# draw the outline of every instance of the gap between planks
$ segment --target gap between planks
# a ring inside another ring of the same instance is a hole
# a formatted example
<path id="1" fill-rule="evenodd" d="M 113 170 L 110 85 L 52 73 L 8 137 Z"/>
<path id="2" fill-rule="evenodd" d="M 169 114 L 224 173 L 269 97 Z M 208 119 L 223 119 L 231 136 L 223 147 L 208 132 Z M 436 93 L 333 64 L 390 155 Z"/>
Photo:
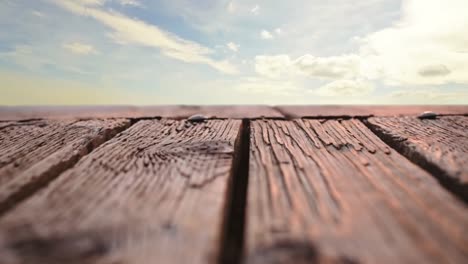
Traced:
<path id="1" fill-rule="evenodd" d="M 377 136 L 388 145 L 412 162 L 432 175 L 447 191 L 468 204 L 468 186 L 466 178 L 466 167 L 463 158 L 459 155 L 465 155 L 466 145 L 463 141 L 467 139 L 468 135 L 466 131 L 464 137 L 459 133 L 463 133 L 462 129 L 459 127 L 454 131 L 448 130 L 444 136 L 440 130 L 423 131 L 429 128 L 422 124 L 424 120 L 415 119 L 407 119 L 410 117 L 397 118 L 393 118 L 379 118 L 363 119 L 362 122 Z M 418 130 L 422 133 L 431 133 L 430 138 L 425 138 L 421 136 L 416 137 L 406 132 L 412 133 Z M 423 149 L 418 142 L 420 140 L 428 145 L 425 147 L 431 147 L 434 149 Z M 412 131 L 407 131 L 404 126 L 409 126 L 410 123 L 415 126 Z M 457 155 L 461 160 L 457 161 L 447 154 Z M 451 115 L 455 118 L 463 118 L 467 115 Z M 388 124 L 399 125 L 399 127 L 392 127 Z M 434 122 L 438 120 L 443 123 L 443 119 L 435 119 Z M 429 126 L 437 125 L 433 123 L 425 125 Z M 450 144 L 442 140 L 450 140 Z M 437 154 L 440 150 L 444 154 Z M 455 120 L 449 120 L 449 122 L 455 122 Z M 444 116 L 448 118 L 449 114 Z"/>
<path id="2" fill-rule="evenodd" d="M 247 193 L 247 189 L 249 177 L 250 136 L 250 119 L 243 119 L 235 146 L 235 150 L 232 169 L 229 182 L 222 229 L 220 252 L 218 260 L 218 264 L 236 264 L 241 263 L 244 246 L 245 224 L 245 217 Z"/>
<path id="3" fill-rule="evenodd" d="M 297 120 L 349 120 L 354 119 L 358 120 L 369 128 L 373 133 L 390 147 L 427 172 L 433 177 L 449 192 L 464 202 L 468 204 L 468 187 L 467 183 L 455 178 L 449 173 L 445 167 L 438 164 L 429 158 L 430 153 L 426 153 L 426 151 L 416 150 L 413 144 L 408 145 L 405 140 L 403 140 L 392 132 L 372 123 L 370 120 L 375 119 L 387 120 L 402 118 L 414 118 L 414 120 L 421 121 L 415 117 L 407 116 L 383 116 L 377 117 L 373 115 L 351 116 L 353 115 L 331 116 L 306 116 L 298 118 L 290 114 L 279 107 L 274 107 L 274 109 L 284 115 L 286 120 L 290 121 Z M 446 114 L 438 114 L 438 118 L 463 117 L 467 117 L 468 114 L 458 114 L 448 113 Z"/>

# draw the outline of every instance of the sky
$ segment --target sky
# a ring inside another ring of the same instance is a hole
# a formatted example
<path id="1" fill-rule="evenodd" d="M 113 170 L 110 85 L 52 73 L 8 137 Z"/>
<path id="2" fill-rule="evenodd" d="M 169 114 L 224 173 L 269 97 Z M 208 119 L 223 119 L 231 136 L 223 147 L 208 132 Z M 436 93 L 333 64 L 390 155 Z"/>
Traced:
<path id="1" fill-rule="evenodd" d="M 201 0 L 0 0 L 0 105 L 85 105 L 232 104 L 468 104 L 468 0 L 460 0 Z"/>

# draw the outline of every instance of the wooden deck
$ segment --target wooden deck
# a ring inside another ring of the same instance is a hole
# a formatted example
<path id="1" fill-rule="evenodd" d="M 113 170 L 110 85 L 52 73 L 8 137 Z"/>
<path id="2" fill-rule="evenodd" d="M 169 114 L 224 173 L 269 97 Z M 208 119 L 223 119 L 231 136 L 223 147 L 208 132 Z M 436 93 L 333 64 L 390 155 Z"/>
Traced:
<path id="1" fill-rule="evenodd" d="M 125 263 L 243 263 L 250 264 L 279 263 L 468 263 L 468 106 L 407 106 L 403 107 L 351 106 L 159 106 L 151 107 L 105 106 L 99 107 L 0 107 L 0 264 Z M 436 119 L 421 119 L 416 116 L 427 110 L 438 113 Z M 206 120 L 193 121 L 186 118 L 196 114 L 206 116 Z"/>

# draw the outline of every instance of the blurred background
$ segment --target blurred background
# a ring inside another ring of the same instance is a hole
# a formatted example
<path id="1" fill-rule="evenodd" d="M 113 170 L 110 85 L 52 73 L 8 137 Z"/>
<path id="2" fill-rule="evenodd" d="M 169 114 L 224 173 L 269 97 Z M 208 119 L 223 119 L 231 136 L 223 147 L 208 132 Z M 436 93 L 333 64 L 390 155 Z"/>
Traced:
<path id="1" fill-rule="evenodd" d="M 0 77 L 0 105 L 111 105 L 120 104 L 143 105 L 172 104 L 467 104 L 468 96 L 468 0 L 333 0 L 329 1 L 311 0 L 217 0 L 161 0 L 157 1 L 139 0 L 0 0 Z"/>

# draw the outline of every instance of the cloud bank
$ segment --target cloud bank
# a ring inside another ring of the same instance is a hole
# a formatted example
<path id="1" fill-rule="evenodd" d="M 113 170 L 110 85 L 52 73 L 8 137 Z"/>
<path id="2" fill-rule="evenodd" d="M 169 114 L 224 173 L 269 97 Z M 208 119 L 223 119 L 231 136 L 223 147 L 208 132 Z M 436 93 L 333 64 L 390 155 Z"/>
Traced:
<path id="1" fill-rule="evenodd" d="M 154 25 L 149 24 L 137 19 L 131 18 L 114 11 L 105 11 L 95 6 L 103 5 L 104 0 L 81 0 L 77 1 L 65 0 L 52 0 L 55 4 L 75 14 L 90 17 L 113 30 L 109 35 L 114 41 L 122 45 L 131 44 L 155 48 L 159 49 L 162 53 L 169 57 L 182 61 L 190 63 L 199 63 L 208 65 L 217 70 L 223 73 L 234 74 L 238 72 L 235 66 L 227 61 L 218 61 L 209 57 L 214 51 L 195 42 L 183 39 Z"/>
<path id="2" fill-rule="evenodd" d="M 373 91 L 367 82 L 349 80 L 375 80 L 391 86 L 408 86 L 459 84 L 468 84 L 468 19 L 466 19 L 466 0 L 408 0 L 403 2 L 402 9 L 402 16 L 397 22 L 390 26 L 362 37 L 356 37 L 359 47 L 355 53 L 332 56 L 315 56 L 311 54 L 305 54 L 297 58 L 291 58 L 288 54 L 266 55 L 255 56 L 255 70 L 259 75 L 270 78 L 291 78 L 295 76 L 305 76 L 315 79 L 328 79 L 334 81 L 318 89 L 318 94 L 326 96 L 331 95 L 351 95 L 353 90 L 356 94 Z"/>

